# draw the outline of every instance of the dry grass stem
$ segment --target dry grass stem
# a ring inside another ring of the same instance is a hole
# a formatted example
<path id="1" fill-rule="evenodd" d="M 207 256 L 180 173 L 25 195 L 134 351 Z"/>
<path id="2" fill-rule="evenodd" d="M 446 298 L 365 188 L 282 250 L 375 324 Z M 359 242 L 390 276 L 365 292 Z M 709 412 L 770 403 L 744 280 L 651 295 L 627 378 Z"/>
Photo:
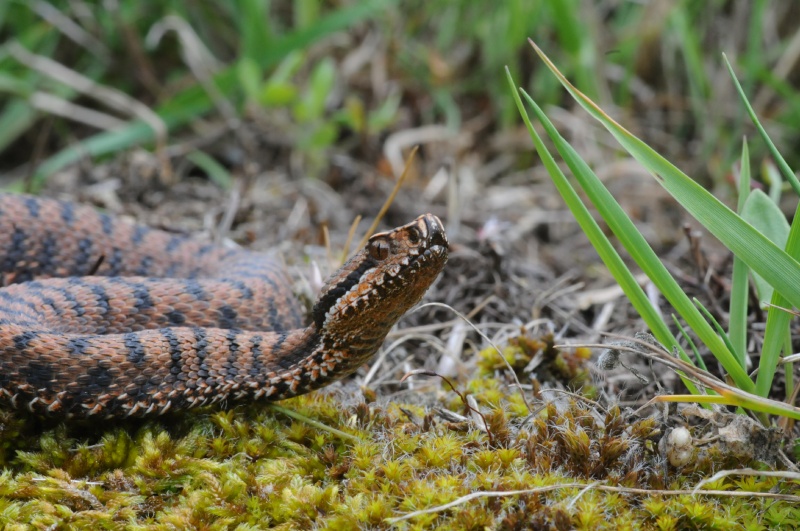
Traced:
<path id="1" fill-rule="evenodd" d="M 729 476 L 747 476 L 774 477 L 788 479 L 796 481 L 800 479 L 800 473 L 784 471 L 762 471 L 749 468 L 740 469 L 726 470 L 718 472 L 712 476 L 704 479 L 698 483 L 692 491 L 693 494 L 700 492 L 702 487 L 707 484 Z"/>
<path id="2" fill-rule="evenodd" d="M 69 119 L 76 122 L 81 123 L 100 130 L 111 130 L 123 126 L 126 122 L 109 114 L 76 104 L 67 100 L 49 93 L 38 91 L 30 95 L 29 103 L 38 110 L 54 115 Z"/>
<path id="3" fill-rule="evenodd" d="M 382 218 L 385 214 L 389 207 L 394 201 L 397 194 L 408 175 L 410 169 L 416 154 L 419 148 L 415 145 L 412 149 L 406 161 L 405 168 L 395 184 L 394 188 L 376 216 L 372 224 L 366 232 L 362 239 L 359 243 L 358 247 L 361 248 L 365 246 L 368 239 L 373 234 Z"/>
<path id="4" fill-rule="evenodd" d="M 440 340 L 434 336 L 415 333 L 405 333 L 395 341 L 383 348 L 380 354 L 370 368 L 362 383 L 363 387 L 368 385 L 388 355 L 394 350 L 402 344 L 411 340 L 418 340 L 431 346 L 442 354 L 447 354 L 448 352 L 446 347 L 442 345 Z"/>
<path id="5" fill-rule="evenodd" d="M 350 248 L 357 228 L 362 218 L 362 217 L 359 213 L 354 219 L 352 223 L 348 232 L 347 238 L 343 247 L 341 259 L 341 263 L 345 262 L 350 252 Z"/>
<path id="6" fill-rule="evenodd" d="M 51 4 L 43 0 L 36 0 L 31 3 L 31 8 L 40 16 L 55 27 L 66 37 L 82 47 L 87 51 L 97 57 L 104 63 L 108 63 L 111 53 L 103 41 L 96 38 L 85 30 L 62 12 Z"/>
<path id="7" fill-rule="evenodd" d="M 19 62 L 56 81 L 64 84 L 83 94 L 93 98 L 109 107 L 124 112 L 145 122 L 155 132 L 157 147 L 157 154 L 161 162 L 164 176 L 172 176 L 172 169 L 164 153 L 166 147 L 168 130 L 166 125 L 157 114 L 147 106 L 116 89 L 103 86 L 89 78 L 47 57 L 32 53 L 15 40 L 7 45 L 8 52 Z"/>
<path id="8" fill-rule="evenodd" d="M 422 515 L 441 512 L 479 498 L 491 498 L 523 495 L 538 494 L 564 489 L 582 489 L 581 494 L 587 489 L 635 495 L 658 495 L 673 496 L 698 494 L 693 490 L 667 490 L 618 487 L 595 484 L 567 483 L 559 485 L 552 485 L 531 489 L 507 491 L 479 491 L 461 497 L 449 503 L 431 508 L 412 512 L 398 517 L 386 519 L 386 523 L 393 524 Z M 743 497 L 766 498 L 800 503 L 800 496 L 744 491 L 729 491 L 711 490 L 709 491 L 700 491 L 699 494 L 711 496 L 730 497 Z"/>
<path id="9" fill-rule="evenodd" d="M 290 409 L 271 403 L 266 405 L 271 409 L 304 423 L 319 429 L 326 431 L 339 437 L 355 443 L 362 441 L 359 437 L 342 431 L 307 417 Z"/>
<path id="10" fill-rule="evenodd" d="M 444 126 L 438 125 L 431 125 L 418 128 L 399 131 L 389 135 L 384 144 L 384 153 L 393 171 L 394 175 L 401 175 L 408 172 L 409 163 L 407 158 L 405 168 L 403 168 L 403 162 L 402 149 L 415 145 L 415 151 L 419 145 L 439 141 L 449 140 L 457 136 L 457 133 Z"/>
<path id="11" fill-rule="evenodd" d="M 505 357 L 495 343 L 464 315 L 459 312 L 450 306 L 446 304 L 435 302 L 430 302 L 421 305 L 411 310 L 411 313 L 421 310 L 422 308 L 434 306 L 444 308 L 452 312 L 465 322 L 482 338 L 495 350 L 506 366 L 518 389 L 521 397 L 529 413 L 532 409 L 525 395 L 521 384 L 515 372 Z"/>

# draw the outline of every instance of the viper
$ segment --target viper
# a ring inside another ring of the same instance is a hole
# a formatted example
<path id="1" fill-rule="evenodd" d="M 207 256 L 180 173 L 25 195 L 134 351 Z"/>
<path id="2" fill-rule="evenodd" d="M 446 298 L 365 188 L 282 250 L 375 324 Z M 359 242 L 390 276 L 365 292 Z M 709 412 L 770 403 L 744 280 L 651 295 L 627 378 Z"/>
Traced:
<path id="1" fill-rule="evenodd" d="M 441 220 L 429 213 L 410 223 L 375 235 L 327 280 L 313 306 L 307 323 L 281 262 L 267 253 L 228 248 L 132 223 L 70 202 L 12 194 L 0 196 L 0 273 L 4 285 L 0 291 L 0 406 L 21 409 L 39 416 L 74 418 L 137 417 L 157 415 L 217 403 L 225 405 L 256 400 L 279 400 L 310 392 L 354 372 L 372 357 L 398 319 L 420 300 L 446 264 L 449 246 Z"/>

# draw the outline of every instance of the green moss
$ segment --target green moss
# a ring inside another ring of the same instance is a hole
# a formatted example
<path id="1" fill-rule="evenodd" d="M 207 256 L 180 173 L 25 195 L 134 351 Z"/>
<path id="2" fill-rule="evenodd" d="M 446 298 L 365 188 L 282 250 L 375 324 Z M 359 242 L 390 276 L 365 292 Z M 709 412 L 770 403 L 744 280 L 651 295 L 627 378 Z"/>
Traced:
<path id="1" fill-rule="evenodd" d="M 507 371 L 509 365 L 520 380 L 530 380 L 532 375 L 534 384 L 556 381 L 575 391 L 580 390 L 584 396 L 591 397 L 597 393 L 592 383 L 588 363 L 591 356 L 591 350 L 581 347 L 569 350 L 556 349 L 552 333 L 534 339 L 524 334 L 508 340 L 508 345 L 501 349 L 502 358 L 492 346 L 483 350 L 478 354 L 478 366 L 484 376 L 490 376 Z"/>
<path id="2" fill-rule="evenodd" d="M 738 522 L 761 522 L 763 526 L 779 527 L 800 520 L 800 510 L 784 501 L 696 496 L 633 495 L 578 488 L 556 489 L 545 493 L 474 499 L 442 511 L 418 516 L 389 525 L 387 519 L 450 502 L 477 491 L 522 490 L 574 482 L 662 489 L 665 476 L 674 482 L 667 488 L 688 488 L 698 479 L 665 474 L 656 447 L 661 434 L 654 421 L 628 418 L 616 407 L 602 414 L 581 401 L 534 405 L 538 413 L 531 418 L 497 378 L 484 378 L 465 384 L 482 409 L 491 437 L 482 422 L 445 422 L 424 407 L 397 404 L 342 407 L 333 397 L 317 394 L 287 401 L 283 406 L 358 437 L 355 443 L 261 406 L 191 415 L 171 421 L 100 427 L 41 427 L 33 421 L 18 421 L 0 429 L 6 462 L 0 481 L 0 529 L 48 528 L 213 529 L 319 529 L 346 530 L 355 528 L 446 529 L 727 529 Z M 798 486 L 771 478 L 721 478 L 708 488 L 768 491 L 779 487 L 786 494 L 797 493 Z M 442 395 L 443 405 L 464 413 L 461 399 L 449 392 Z"/>

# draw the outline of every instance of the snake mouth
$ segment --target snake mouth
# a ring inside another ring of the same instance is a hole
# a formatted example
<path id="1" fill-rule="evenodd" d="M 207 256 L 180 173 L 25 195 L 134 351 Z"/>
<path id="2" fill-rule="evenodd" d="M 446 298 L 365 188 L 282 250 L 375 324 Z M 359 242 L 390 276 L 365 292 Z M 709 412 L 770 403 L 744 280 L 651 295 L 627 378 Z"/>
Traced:
<path id="1" fill-rule="evenodd" d="M 415 221 L 416 226 L 421 229 L 424 239 L 424 243 L 421 247 L 421 252 L 409 254 L 407 260 L 404 264 L 404 269 L 408 271 L 414 271 L 422 267 L 427 263 L 436 260 L 446 261 L 450 247 L 441 220 L 435 215 L 429 213 L 421 216 Z M 400 271 L 391 276 L 404 274 Z"/>
<path id="2" fill-rule="evenodd" d="M 448 247 L 444 245 L 433 245 L 417 256 L 412 259 L 409 264 L 400 272 L 395 276 L 401 277 L 415 274 L 432 264 L 440 262 L 440 266 L 435 267 L 435 275 L 439 272 L 446 262 L 448 258 Z"/>

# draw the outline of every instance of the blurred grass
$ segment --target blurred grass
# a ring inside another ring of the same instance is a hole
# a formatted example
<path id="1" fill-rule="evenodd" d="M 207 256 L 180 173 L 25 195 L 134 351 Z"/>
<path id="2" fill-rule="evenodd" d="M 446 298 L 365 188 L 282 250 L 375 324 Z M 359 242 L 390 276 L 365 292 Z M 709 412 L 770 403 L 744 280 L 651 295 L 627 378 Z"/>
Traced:
<path id="1" fill-rule="evenodd" d="M 340 66 L 343 45 L 331 46 L 330 36 L 346 30 L 355 36 L 348 46 L 356 46 L 369 31 L 378 35 L 386 51 L 387 70 L 399 89 L 399 99 L 417 101 L 413 126 L 444 122 L 455 129 L 482 110 L 488 112 L 496 129 L 506 129 L 519 120 L 500 73 L 505 64 L 542 106 L 569 106 L 557 84 L 526 56 L 525 43 L 529 36 L 554 51 L 553 58 L 587 95 L 616 114 L 631 130 L 677 162 L 688 161 L 688 174 L 715 184 L 723 183 L 738 155 L 738 140 L 748 129 L 727 83 L 719 52 L 732 56 L 748 91 L 757 95 L 753 103 L 782 152 L 794 153 L 798 137 L 794 124 L 800 116 L 795 53 L 798 25 L 790 22 L 800 7 L 789 1 L 743 3 L 678 1 L 648 3 L 567 0 L 543 1 L 508 0 L 497 7 L 469 0 L 375 0 L 352 2 L 240 0 L 236 2 L 124 1 L 108 4 L 62 0 L 27 2 L 7 0 L 0 3 L 0 168 L 17 177 L 35 172 L 33 187 L 41 185 L 54 172 L 83 158 L 111 156 L 136 145 L 153 145 L 153 129 L 133 117 L 122 116 L 128 125 L 115 131 L 101 131 L 37 110 L 31 95 L 45 92 L 109 114 L 104 105 L 31 69 L 9 55 L 12 41 L 75 70 L 104 86 L 115 88 L 154 109 L 174 137 L 201 119 L 218 118 L 219 103 L 183 58 L 184 45 L 171 33 L 152 49 L 147 46 L 148 32 L 168 15 L 183 21 L 219 64 L 212 79 L 219 97 L 230 103 L 236 118 L 246 118 L 253 87 L 241 82 L 242 69 L 256 69 L 250 80 L 265 81 L 290 51 L 304 51 L 294 82 L 300 98 L 319 107 L 331 102 L 324 91 L 313 90 L 316 62 L 327 54 L 330 65 Z M 336 100 L 334 112 L 317 112 L 312 133 L 297 139 L 297 149 L 309 151 L 315 164 L 325 164 L 324 152 L 344 133 L 365 122 L 370 111 L 379 112 L 386 94 L 365 94 L 358 99 Z M 378 126 L 391 131 L 396 103 L 385 106 Z M 340 74 L 335 68 L 326 90 L 332 91 Z M 30 160 L 37 144 L 45 146 L 40 158 Z M 753 160 L 762 160 L 765 152 L 753 151 Z M 303 117 L 295 114 L 291 120 L 302 124 Z M 376 136 L 384 131 L 355 132 Z"/>

